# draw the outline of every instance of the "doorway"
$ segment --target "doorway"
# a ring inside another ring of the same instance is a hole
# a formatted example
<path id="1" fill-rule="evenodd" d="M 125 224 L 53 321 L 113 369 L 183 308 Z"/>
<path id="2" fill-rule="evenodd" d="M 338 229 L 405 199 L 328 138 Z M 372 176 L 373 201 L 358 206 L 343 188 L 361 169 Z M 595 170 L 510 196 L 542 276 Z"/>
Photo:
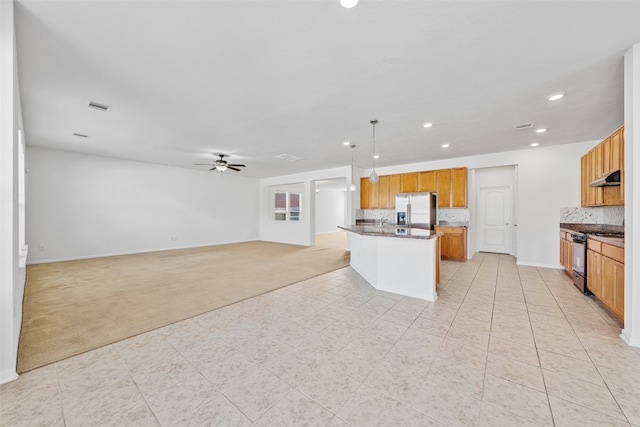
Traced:
<path id="1" fill-rule="evenodd" d="M 478 169 L 474 171 L 474 177 L 476 192 L 476 213 L 475 217 L 476 233 L 476 251 L 515 255 L 516 226 L 515 203 L 517 181 L 516 179 L 517 169 L 515 165 L 500 167 Z"/>

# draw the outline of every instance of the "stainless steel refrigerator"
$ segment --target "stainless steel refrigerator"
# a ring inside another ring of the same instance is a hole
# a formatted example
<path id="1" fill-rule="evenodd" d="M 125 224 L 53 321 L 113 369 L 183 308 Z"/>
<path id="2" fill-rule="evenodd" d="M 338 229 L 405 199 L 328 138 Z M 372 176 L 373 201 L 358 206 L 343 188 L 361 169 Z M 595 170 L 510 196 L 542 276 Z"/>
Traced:
<path id="1" fill-rule="evenodd" d="M 400 193 L 396 195 L 395 207 L 396 213 L 396 224 L 399 225 L 413 226 L 423 228 L 433 229 L 436 224 L 437 197 L 436 193 L 421 192 L 419 193 Z"/>

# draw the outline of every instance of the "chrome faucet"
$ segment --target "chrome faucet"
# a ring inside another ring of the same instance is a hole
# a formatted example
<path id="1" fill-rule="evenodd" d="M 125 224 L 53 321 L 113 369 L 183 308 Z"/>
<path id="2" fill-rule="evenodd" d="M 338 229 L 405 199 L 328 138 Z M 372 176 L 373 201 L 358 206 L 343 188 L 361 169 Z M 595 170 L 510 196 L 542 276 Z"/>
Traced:
<path id="1" fill-rule="evenodd" d="M 382 227 L 383 226 L 386 221 L 387 223 L 387 219 L 383 218 L 380 218 L 380 227 Z"/>

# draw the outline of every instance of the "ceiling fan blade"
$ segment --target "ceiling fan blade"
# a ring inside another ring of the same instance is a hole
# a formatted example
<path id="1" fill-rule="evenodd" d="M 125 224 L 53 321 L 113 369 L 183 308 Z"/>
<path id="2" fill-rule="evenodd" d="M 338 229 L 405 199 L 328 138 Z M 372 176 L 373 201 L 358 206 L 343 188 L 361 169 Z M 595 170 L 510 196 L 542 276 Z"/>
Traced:
<path id="1" fill-rule="evenodd" d="M 227 166 L 240 167 L 246 167 L 246 165 L 242 164 L 227 164 Z"/>
<path id="2" fill-rule="evenodd" d="M 211 166 L 211 163 L 207 163 L 209 164 L 192 164 L 195 165 L 210 166 Z"/>
<path id="3" fill-rule="evenodd" d="M 210 171 L 216 170 L 218 168 L 215 166 L 211 168 Z"/>
<path id="4" fill-rule="evenodd" d="M 229 165 L 228 164 L 227 168 L 235 171 L 241 171 L 241 169 L 236 168 Z"/>

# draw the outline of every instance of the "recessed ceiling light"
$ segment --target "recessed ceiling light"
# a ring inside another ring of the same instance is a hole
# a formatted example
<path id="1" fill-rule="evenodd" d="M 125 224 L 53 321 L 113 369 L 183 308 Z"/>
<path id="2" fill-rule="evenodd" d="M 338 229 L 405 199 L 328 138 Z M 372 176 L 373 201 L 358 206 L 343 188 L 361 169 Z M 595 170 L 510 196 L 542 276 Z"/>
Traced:
<path id="1" fill-rule="evenodd" d="M 358 0 L 340 0 L 340 3 L 343 8 L 347 8 L 348 9 L 352 8 L 356 6 L 358 2 Z"/>
<path id="2" fill-rule="evenodd" d="M 431 123 L 424 123 L 423 126 L 425 128 L 429 128 L 433 126 L 433 124 Z"/>
<path id="3" fill-rule="evenodd" d="M 352 144 L 348 141 L 344 141 L 342 144 L 345 146 L 349 146 Z"/>
<path id="4" fill-rule="evenodd" d="M 379 157 L 379 154 L 376 154 L 372 157 L 375 159 L 379 159 L 380 155 Z"/>
<path id="5" fill-rule="evenodd" d="M 545 128 L 539 128 L 538 130 L 537 128 L 535 132 L 538 133 L 543 133 L 547 131 L 547 129 Z"/>
<path id="6" fill-rule="evenodd" d="M 449 148 L 450 146 L 450 144 L 446 143 L 444 144 L 442 144 L 442 148 Z"/>
<path id="7" fill-rule="evenodd" d="M 530 144 L 531 147 L 535 147 L 539 146 L 539 143 L 535 142 Z"/>
<path id="8" fill-rule="evenodd" d="M 565 95 L 565 93 L 557 93 L 559 94 L 554 94 L 548 97 L 548 100 L 551 101 L 555 101 L 560 99 L 564 97 Z"/>

